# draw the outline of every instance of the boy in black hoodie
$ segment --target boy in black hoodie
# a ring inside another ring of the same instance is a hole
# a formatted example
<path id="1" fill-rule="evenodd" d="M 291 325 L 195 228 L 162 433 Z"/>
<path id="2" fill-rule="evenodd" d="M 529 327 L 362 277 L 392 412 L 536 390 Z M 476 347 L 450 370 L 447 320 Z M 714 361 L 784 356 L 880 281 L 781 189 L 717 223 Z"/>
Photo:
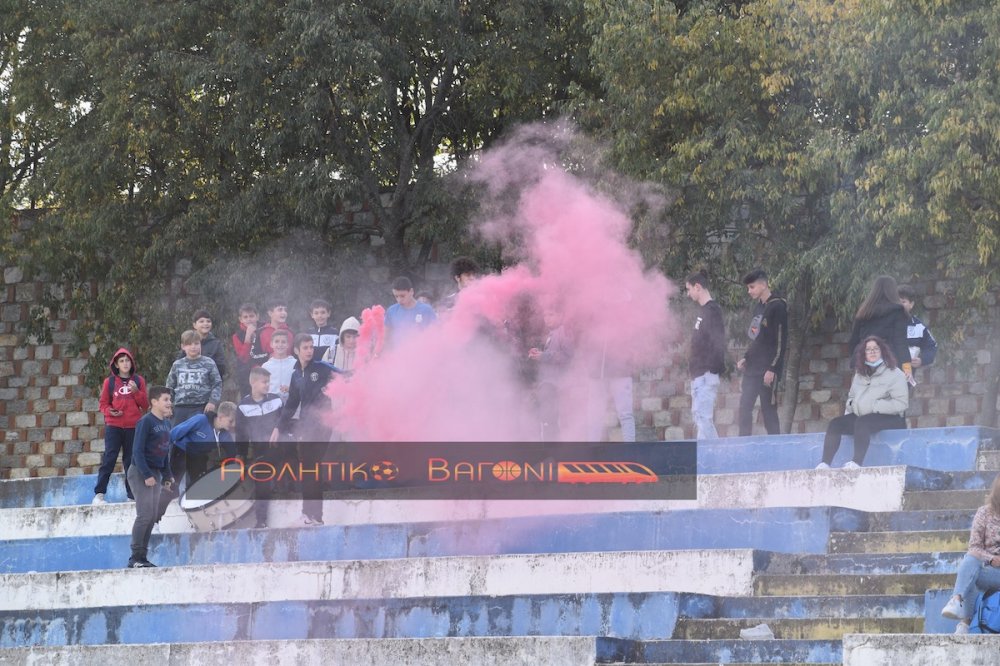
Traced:
<path id="1" fill-rule="evenodd" d="M 339 372 L 334 366 L 314 359 L 313 338 L 308 334 L 297 334 L 294 340 L 294 352 L 298 359 L 292 378 L 288 400 L 282 410 L 278 426 L 271 431 L 270 442 L 277 442 L 281 432 L 289 432 L 293 426 L 293 416 L 301 409 L 295 432 L 296 439 L 300 442 L 299 457 L 301 467 L 306 470 L 317 468 L 329 449 L 329 443 L 333 432 L 326 419 L 331 407 L 331 402 L 325 391 L 326 386 Z M 317 474 L 302 473 L 303 506 L 302 525 L 323 525 L 322 486 Z"/>
<path id="2" fill-rule="evenodd" d="M 739 411 L 739 436 L 751 435 L 753 408 L 759 396 L 761 413 L 768 434 L 780 434 L 776 400 L 776 386 L 782 374 L 788 335 L 787 305 L 785 300 L 771 292 L 766 272 L 761 269 L 755 269 L 742 278 L 749 295 L 757 302 L 747 333 L 751 341 L 744 357 L 737 362 L 737 369 L 744 371 Z"/>
<path id="3" fill-rule="evenodd" d="M 201 355 L 215 361 L 220 376 L 223 380 L 226 374 L 225 355 L 222 342 L 212 331 L 213 323 L 211 315 L 205 310 L 196 310 L 192 317 L 192 327 L 201 337 Z M 179 351 L 174 358 L 181 359 L 185 355 L 183 351 Z"/>

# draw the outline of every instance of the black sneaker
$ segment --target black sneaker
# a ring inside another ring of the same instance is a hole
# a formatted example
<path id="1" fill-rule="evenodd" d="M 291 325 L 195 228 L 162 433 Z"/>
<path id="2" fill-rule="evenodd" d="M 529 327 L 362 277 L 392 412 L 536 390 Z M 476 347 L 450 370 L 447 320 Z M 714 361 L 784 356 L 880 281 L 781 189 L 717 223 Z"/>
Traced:
<path id="1" fill-rule="evenodd" d="M 136 559 L 130 558 L 126 568 L 154 568 L 157 566 L 145 559 L 136 560 Z"/>

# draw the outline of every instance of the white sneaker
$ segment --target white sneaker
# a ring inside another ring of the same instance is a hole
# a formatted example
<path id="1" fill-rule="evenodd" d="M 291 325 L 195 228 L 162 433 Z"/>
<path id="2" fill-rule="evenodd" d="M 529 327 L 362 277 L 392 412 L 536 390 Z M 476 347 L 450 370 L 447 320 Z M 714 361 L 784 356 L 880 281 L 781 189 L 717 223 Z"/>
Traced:
<path id="1" fill-rule="evenodd" d="M 850 470 L 855 470 L 860 469 L 860 465 L 859 465 L 853 461 L 849 461 L 844 464 L 843 469 Z"/>
<path id="2" fill-rule="evenodd" d="M 941 612 L 942 617 L 955 620 L 960 620 L 964 618 L 964 604 L 958 597 L 953 596 L 948 602 Z M 965 634 L 968 630 L 967 628 Z"/>
<path id="3" fill-rule="evenodd" d="M 957 625 L 954 632 L 955 635 L 964 635 L 969 634 L 970 629 L 970 625 L 960 621 Z"/>
<path id="4" fill-rule="evenodd" d="M 824 462 L 822 462 L 817 465 L 815 469 L 818 470 L 826 470 L 830 469 L 830 465 Z"/>
<path id="5" fill-rule="evenodd" d="M 324 524 L 322 520 L 307 515 L 303 513 L 300 518 L 300 524 L 307 526 L 319 526 Z"/>
<path id="6" fill-rule="evenodd" d="M 765 622 L 754 627 L 740 630 L 740 638 L 746 640 L 770 640 L 774 639 L 774 635 L 771 629 Z"/>
<path id="7" fill-rule="evenodd" d="M 108 503 L 105 498 L 105 493 L 96 493 L 92 501 L 92 505 L 100 505 Z"/>

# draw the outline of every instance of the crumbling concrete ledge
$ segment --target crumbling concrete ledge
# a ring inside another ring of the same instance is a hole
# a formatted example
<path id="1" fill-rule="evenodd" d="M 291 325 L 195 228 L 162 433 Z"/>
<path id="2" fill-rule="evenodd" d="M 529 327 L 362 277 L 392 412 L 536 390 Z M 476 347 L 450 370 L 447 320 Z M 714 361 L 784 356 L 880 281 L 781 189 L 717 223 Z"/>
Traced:
<path id="1" fill-rule="evenodd" d="M 944 664 L 960 664 L 964 666 L 994 666 L 1000 662 L 1000 636 L 983 635 L 911 634 L 848 634 L 843 637 L 843 666 L 940 666 Z"/>
<path id="2" fill-rule="evenodd" d="M 75 666 L 79 664 L 137 663 L 154 665 L 177 664 L 224 665 L 241 664 L 271 666 L 299 666 L 303 664 L 350 664 L 354 666 L 381 666 L 387 664 L 402 666 L 452 666 L 456 664 L 474 664 L 478 666 L 534 666 L 541 664 L 556 666 L 577 666 L 596 663 L 596 641 L 594 637 L 545 637 L 534 636 L 416 639 L 369 639 L 270 641 L 241 641 L 213 643 L 79 646 L 55 648 L 29 648 L 0 650 L 0 665 L 36 666 Z"/>

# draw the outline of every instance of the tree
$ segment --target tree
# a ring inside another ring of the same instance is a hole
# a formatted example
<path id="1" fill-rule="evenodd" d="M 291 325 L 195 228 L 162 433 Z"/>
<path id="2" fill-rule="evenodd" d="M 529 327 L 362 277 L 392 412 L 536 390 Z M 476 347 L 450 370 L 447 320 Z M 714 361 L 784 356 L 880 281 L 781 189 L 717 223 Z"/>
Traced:
<path id="1" fill-rule="evenodd" d="M 660 266 L 669 274 L 679 277 L 698 265 L 709 265 L 715 278 L 730 281 L 720 295 L 731 303 L 746 303 L 739 277 L 754 265 L 768 265 L 773 279 L 790 298 L 795 336 L 789 351 L 790 389 L 784 398 L 783 421 L 789 426 L 797 397 L 797 370 L 816 303 L 814 265 L 801 259 L 832 229 L 828 197 L 838 186 L 835 170 L 815 151 L 816 139 L 825 129 L 815 114 L 818 104 L 810 79 L 824 42 L 819 38 L 839 18 L 826 2 L 789 3 L 765 0 L 747 3 L 688 2 L 682 11 L 669 2 L 588 3 L 589 24 L 595 31 L 593 60 L 604 87 L 601 100 L 584 100 L 583 120 L 599 119 L 616 150 L 618 166 L 638 177 L 662 182 L 678 193 L 667 219 L 655 220 L 639 233 L 652 241 L 641 245 L 662 258 Z M 669 226 L 668 234 L 656 234 L 662 224 Z"/>
<path id="2" fill-rule="evenodd" d="M 842 116 L 852 121 L 844 126 L 834 155 L 841 168 L 854 175 L 852 186 L 835 200 L 836 216 L 845 224 L 872 230 L 872 238 L 907 274 L 950 276 L 959 286 L 949 296 L 953 307 L 969 314 L 944 323 L 959 340 L 977 328 L 991 342 L 993 365 L 988 373 L 983 418 L 984 426 L 997 424 L 997 378 L 1000 374 L 1000 317 L 993 294 L 1000 285 L 1000 169 L 1000 40 L 995 36 L 1000 10 L 993 2 L 935 2 L 860 3 L 850 24 L 839 26 L 834 38 L 842 47 L 832 52 L 829 74 L 817 82 Z"/>
<path id="3" fill-rule="evenodd" d="M 82 83 L 79 78 L 80 64 L 55 36 L 61 32 L 60 18 L 61 3 L 55 0 L 26 3 L 15 0 L 5 0 L 0 7 L 0 205 L 6 212 L 15 207 L 39 203 L 26 196 L 24 187 L 38 165 L 52 147 L 64 129 L 85 114 L 85 110 L 73 107 Z"/>
<path id="4" fill-rule="evenodd" d="M 442 175 L 517 122 L 553 114 L 584 67 L 586 47 L 576 0 L 489 2 L 380 0 L 362 3 L 320 3 L 309 0 L 275 0 L 168 3 L 97 0 L 59 7 L 57 40 L 82 64 L 73 108 L 88 109 L 85 117 L 65 128 L 30 182 L 32 196 L 52 202 L 53 211 L 37 223 L 20 257 L 30 269 L 68 284 L 65 301 L 53 295 L 45 305 L 76 307 L 85 318 L 82 340 L 95 339 L 104 352 L 120 339 L 157 351 L 158 360 L 174 345 L 183 318 L 177 315 L 179 287 L 218 273 L 222 266 L 294 233 L 302 240 L 284 246 L 296 249 L 295 268 L 324 262 L 331 251 L 371 238 L 382 239 L 384 259 L 393 272 L 420 272 L 435 232 L 459 227 L 463 206 L 451 196 Z M 277 270 L 263 268 L 243 288 L 268 290 Z M 347 220 L 338 213 L 353 202 L 363 205 L 368 214 Z M 218 290 L 202 295 L 232 309 L 232 295 Z M 190 279 L 179 279 L 177 267 L 191 264 Z M 44 333 L 44 308 L 39 308 L 36 332 Z M 105 285 L 92 296 L 91 283 Z"/>
<path id="5" fill-rule="evenodd" d="M 594 32 L 593 59 L 603 87 L 600 99 L 582 98 L 580 117 L 594 127 L 605 128 L 622 168 L 673 188 L 679 193 L 668 217 L 640 229 L 667 272 L 676 276 L 696 264 L 710 263 L 716 275 L 737 276 L 741 266 L 763 263 L 772 267 L 798 313 L 800 337 L 811 323 L 832 314 L 845 326 L 875 273 L 892 273 L 904 279 L 942 273 L 967 286 L 950 295 L 979 329 L 998 319 L 982 296 L 996 290 L 998 273 L 997 160 L 998 39 L 992 37 L 999 10 L 990 2 L 845 2 L 760 0 L 746 3 L 688 2 L 680 6 L 664 2 L 588 3 L 589 25 Z M 991 380 L 986 420 L 995 423 L 997 383 Z M 785 415 L 794 407 L 794 392 L 789 393 Z M 1000 372 L 1000 345 L 993 354 Z"/>

